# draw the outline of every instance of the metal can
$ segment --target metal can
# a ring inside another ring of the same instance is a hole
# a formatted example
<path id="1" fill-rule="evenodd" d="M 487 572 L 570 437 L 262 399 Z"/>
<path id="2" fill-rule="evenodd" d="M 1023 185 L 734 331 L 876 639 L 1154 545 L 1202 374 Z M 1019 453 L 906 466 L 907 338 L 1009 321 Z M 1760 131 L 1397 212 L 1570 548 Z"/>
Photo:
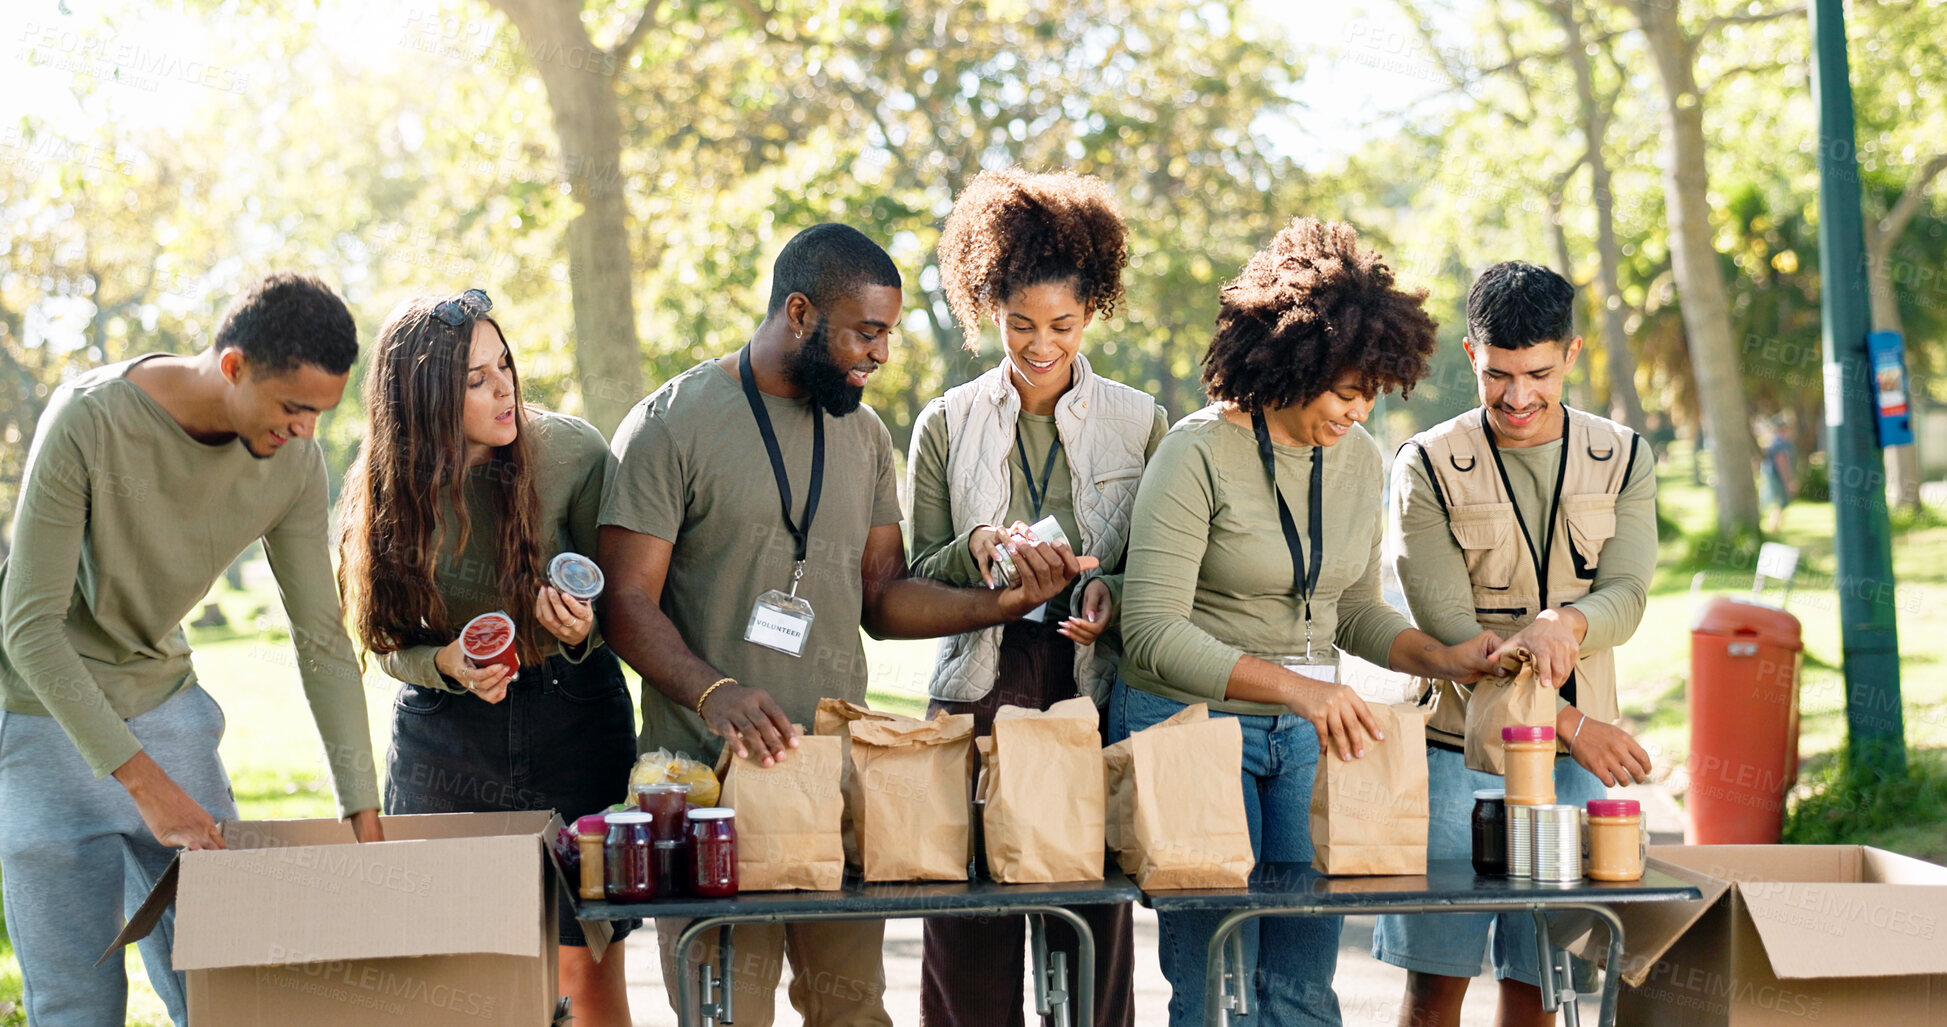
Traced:
<path id="1" fill-rule="evenodd" d="M 1507 872 L 1510 877 L 1529 879 L 1533 878 L 1532 855 L 1533 836 L 1532 823 L 1532 813 L 1537 807 L 1507 804 L 1505 810 L 1507 816 L 1506 829 L 1507 851 Z"/>
<path id="2" fill-rule="evenodd" d="M 1047 544 L 1072 544 L 1055 517 L 1051 515 L 1031 525 L 1025 535 L 1017 533 L 1009 537 L 1012 542 L 1041 542 Z M 1003 546 L 995 555 L 991 566 L 997 587 L 1005 589 L 1014 587 L 1018 580 L 1019 573 L 1011 557 Z"/>
<path id="3" fill-rule="evenodd" d="M 1473 792 L 1475 803 L 1471 819 L 1472 865 L 1478 875 L 1505 875 L 1509 872 L 1508 861 L 1508 828 L 1504 790 L 1484 789 Z"/>
<path id="4" fill-rule="evenodd" d="M 1572 883 L 1582 879 L 1582 845 L 1581 832 L 1582 810 L 1575 805 L 1551 804 L 1530 808 L 1533 822 L 1533 877 L 1535 881 L 1549 883 Z"/>

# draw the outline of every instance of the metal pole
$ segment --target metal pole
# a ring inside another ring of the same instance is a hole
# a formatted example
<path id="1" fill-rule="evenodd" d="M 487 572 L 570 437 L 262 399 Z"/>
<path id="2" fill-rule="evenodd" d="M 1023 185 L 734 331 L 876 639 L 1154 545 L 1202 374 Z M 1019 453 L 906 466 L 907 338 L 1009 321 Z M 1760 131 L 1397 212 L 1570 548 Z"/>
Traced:
<path id="1" fill-rule="evenodd" d="M 1885 778 L 1905 775 L 1905 754 L 1884 463 L 1877 441 L 1876 392 L 1866 346 L 1869 316 L 1865 275 L 1861 195 L 1856 162 L 1856 140 L 1841 0 L 1813 0 L 1810 6 L 1814 97 L 1819 117 L 1819 226 L 1828 466 L 1836 523 L 1835 543 L 1851 768 Z"/>

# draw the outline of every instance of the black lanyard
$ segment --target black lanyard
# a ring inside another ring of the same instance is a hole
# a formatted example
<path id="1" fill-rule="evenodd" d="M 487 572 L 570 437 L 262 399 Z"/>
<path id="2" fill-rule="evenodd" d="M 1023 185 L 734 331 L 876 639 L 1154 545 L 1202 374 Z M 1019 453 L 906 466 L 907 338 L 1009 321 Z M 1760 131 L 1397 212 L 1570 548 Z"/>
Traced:
<path id="1" fill-rule="evenodd" d="M 1569 422 L 1566 405 L 1561 404 L 1563 421 L 1561 441 L 1562 446 L 1556 481 L 1546 514 L 1541 545 L 1538 549 L 1521 513 L 1519 504 L 1513 502 L 1513 490 L 1493 432 L 1487 420 L 1487 410 L 1482 409 L 1482 427 L 1489 444 L 1504 490 L 1536 569 L 1539 611 L 1549 609 L 1549 570 L 1552 557 L 1569 450 Z M 1575 674 L 1572 670 L 1559 689 L 1564 699 L 1573 704 L 1577 698 Z"/>
<path id="2" fill-rule="evenodd" d="M 1504 488 L 1537 572 L 1538 610 L 1549 609 L 1549 572 L 1569 449 L 1569 422 L 1563 405 L 1562 447 L 1556 482 L 1546 513 L 1541 544 L 1538 548 L 1521 514 L 1519 505 L 1514 503 L 1512 487 L 1484 407 L 1482 413 L 1482 426 Z"/>
<path id="3" fill-rule="evenodd" d="M 780 447 L 767 410 L 756 384 L 748 344 L 739 353 L 740 379 L 745 396 L 761 433 L 774 474 L 780 498 L 784 523 L 794 542 L 794 589 L 807 555 L 809 534 L 820 499 L 824 469 L 824 433 L 821 412 L 813 400 L 813 453 L 808 492 L 801 524 L 793 520 L 791 509 L 791 491 Z"/>
<path id="4" fill-rule="evenodd" d="M 1058 433 L 1049 448 L 1039 484 L 1037 485 L 1021 433 L 1017 423 L 1016 442 L 1022 468 L 1025 476 L 1032 508 L 1031 523 L 1039 520 L 1058 453 L 1062 447 Z"/>
<path id="5" fill-rule="evenodd" d="M 1294 519 L 1277 483 L 1273 447 L 1264 415 L 1259 411 L 1252 414 L 1253 428 L 1260 458 L 1265 468 L 1279 512 L 1281 527 L 1293 560 L 1294 589 L 1303 601 L 1307 632 L 1307 659 L 1309 659 L 1310 635 L 1312 619 L 1311 598 L 1316 589 L 1322 566 L 1322 447 L 1313 446 L 1308 510 L 1310 559 L 1305 561 Z"/>

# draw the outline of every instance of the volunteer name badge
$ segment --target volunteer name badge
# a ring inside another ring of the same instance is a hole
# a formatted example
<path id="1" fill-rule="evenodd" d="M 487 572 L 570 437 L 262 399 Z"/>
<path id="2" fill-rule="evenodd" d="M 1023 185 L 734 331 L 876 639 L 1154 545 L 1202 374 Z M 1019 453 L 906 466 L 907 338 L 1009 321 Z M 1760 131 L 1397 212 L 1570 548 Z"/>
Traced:
<path id="1" fill-rule="evenodd" d="M 746 630 L 744 640 L 796 657 L 801 657 L 815 614 L 809 602 L 790 593 L 774 589 L 757 596 Z"/>
<path id="2" fill-rule="evenodd" d="M 1282 666 L 1286 669 L 1307 677 L 1329 683 L 1337 683 L 1337 668 L 1336 664 L 1308 662 L 1293 660 L 1283 662 Z"/>

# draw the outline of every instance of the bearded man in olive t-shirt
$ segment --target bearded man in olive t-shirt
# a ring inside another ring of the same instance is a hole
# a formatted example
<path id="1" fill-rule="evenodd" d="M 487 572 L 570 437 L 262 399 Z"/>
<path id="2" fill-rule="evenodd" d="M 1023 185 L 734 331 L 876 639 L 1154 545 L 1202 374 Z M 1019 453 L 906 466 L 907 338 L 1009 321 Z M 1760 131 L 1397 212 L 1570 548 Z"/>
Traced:
<path id="1" fill-rule="evenodd" d="M 881 247 L 850 226 L 823 223 L 794 236 L 777 257 L 767 316 L 742 351 L 704 362 L 667 383 L 633 409 L 614 436 L 618 464 L 605 485 L 599 558 L 609 583 L 602 614 L 607 641 L 644 676 L 642 748 L 665 746 L 708 759 L 720 743 L 768 762 L 790 758 L 795 725 L 808 724 L 821 696 L 864 701 L 867 674 L 859 628 L 886 639 L 952 635 L 1016 619 L 1065 589 L 1081 569 L 1068 547 L 1022 543 L 1016 553 L 1022 583 L 1003 591 L 961 588 L 908 576 L 890 435 L 875 413 L 860 403 L 867 378 L 886 361 L 903 302 L 899 272 Z M 735 930 L 735 1006 L 739 1027 L 767 1027 L 783 961 L 792 965 L 791 1000 L 809 1026 L 890 1024 L 883 1007 L 882 921 L 739 926 Z M 682 924 L 663 920 L 665 982 L 673 998 L 676 974 L 717 959 L 714 944 L 700 946 L 679 969 L 670 943 Z"/>

